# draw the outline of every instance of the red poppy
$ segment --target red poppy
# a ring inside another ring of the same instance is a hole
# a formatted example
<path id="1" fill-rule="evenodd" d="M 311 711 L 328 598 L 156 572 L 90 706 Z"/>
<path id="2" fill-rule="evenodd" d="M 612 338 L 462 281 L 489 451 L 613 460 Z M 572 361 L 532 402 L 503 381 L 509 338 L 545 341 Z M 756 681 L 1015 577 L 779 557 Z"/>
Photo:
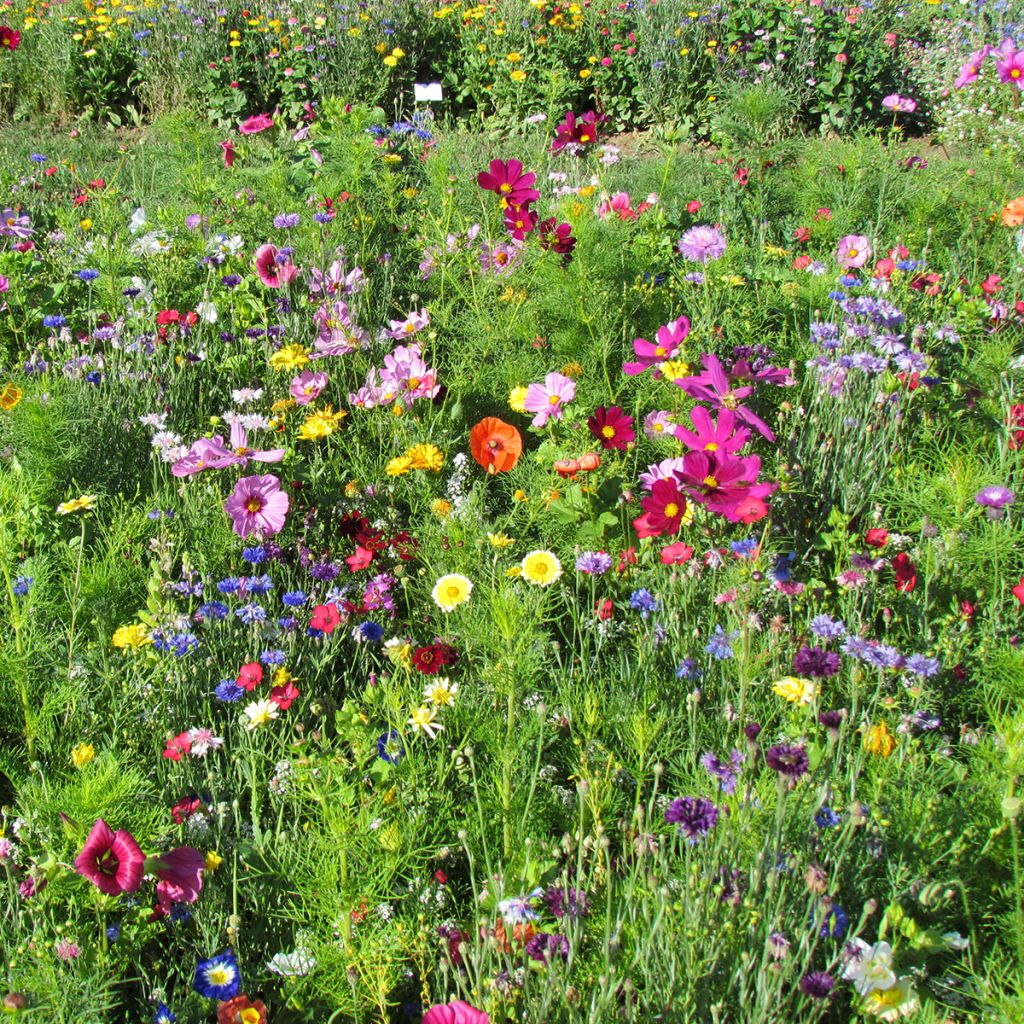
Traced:
<path id="1" fill-rule="evenodd" d="M 217 1014 L 217 1024 L 267 1024 L 268 1018 L 268 1012 L 264 1003 L 260 1000 L 250 1000 L 246 995 L 238 995 L 219 1004 Z"/>
<path id="2" fill-rule="evenodd" d="M 652 486 L 650 496 L 643 499 L 641 504 L 646 513 L 647 527 L 651 530 L 653 535 L 676 534 L 682 526 L 682 520 L 687 508 L 686 499 L 674 480 L 658 479 Z"/>
<path id="3" fill-rule="evenodd" d="M 192 744 L 188 732 L 183 732 L 174 737 L 166 742 L 166 747 L 163 753 L 164 758 L 179 762 L 184 754 L 185 756 L 190 752 Z"/>
<path id="4" fill-rule="evenodd" d="M 905 552 L 901 552 L 892 560 L 892 566 L 896 579 L 896 589 L 908 593 L 914 590 L 917 580 L 916 567 L 911 559 Z"/>
<path id="5" fill-rule="evenodd" d="M 588 429 L 605 450 L 624 450 L 635 438 L 633 427 L 633 419 L 617 406 L 609 407 L 599 406 L 587 421 Z"/>
<path id="6" fill-rule="evenodd" d="M 881 528 L 873 528 L 866 531 L 864 537 L 864 541 L 868 546 L 881 549 L 887 545 L 889 537 L 887 529 Z"/>
<path id="7" fill-rule="evenodd" d="M 310 623 L 310 627 L 328 635 L 340 624 L 341 618 L 338 607 L 334 604 L 318 605 L 314 608 Z"/>
<path id="8" fill-rule="evenodd" d="M 669 565 L 676 565 L 683 564 L 690 560 L 694 553 L 694 549 L 690 546 L 682 542 L 678 542 L 667 545 L 662 548 L 660 558 L 662 564 Z"/>
<path id="9" fill-rule="evenodd" d="M 470 449 L 475 460 L 491 475 L 511 470 L 516 464 L 522 453 L 523 447 L 522 437 L 516 427 L 495 417 L 486 417 L 473 426 L 470 432 Z"/>
<path id="10" fill-rule="evenodd" d="M 258 663 L 254 662 L 243 665 L 236 680 L 237 684 L 249 693 L 263 681 L 263 667 Z"/>

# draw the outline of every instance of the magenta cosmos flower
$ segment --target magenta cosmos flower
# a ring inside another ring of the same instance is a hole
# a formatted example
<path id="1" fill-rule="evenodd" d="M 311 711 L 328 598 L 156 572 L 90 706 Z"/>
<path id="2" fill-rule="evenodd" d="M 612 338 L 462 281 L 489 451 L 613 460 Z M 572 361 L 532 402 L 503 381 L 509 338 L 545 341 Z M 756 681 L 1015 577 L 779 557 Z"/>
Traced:
<path id="1" fill-rule="evenodd" d="M 289 507 L 289 496 L 281 490 L 279 480 L 271 474 L 243 477 L 237 483 L 233 492 L 224 503 L 225 512 L 231 517 L 233 531 L 244 539 L 255 533 L 265 536 L 276 534 L 283 528 Z"/>
<path id="2" fill-rule="evenodd" d="M 328 377 L 326 373 L 304 370 L 291 381 L 289 393 L 298 406 L 305 406 L 316 400 L 328 383 Z"/>
<path id="3" fill-rule="evenodd" d="M 633 346 L 637 361 L 623 363 L 623 371 L 626 375 L 635 376 L 640 374 L 650 367 L 675 359 L 679 356 L 680 348 L 690 329 L 690 322 L 687 317 L 682 316 L 673 324 L 667 324 L 658 329 L 655 343 L 642 338 L 634 339 Z"/>
<path id="4" fill-rule="evenodd" d="M 422 1018 L 422 1024 L 489 1024 L 489 1016 L 485 1011 L 479 1010 L 460 999 L 446 1004 L 438 1004 L 431 1007 Z"/>
<path id="5" fill-rule="evenodd" d="M 289 283 L 297 276 L 297 269 L 289 259 L 282 256 L 280 250 L 275 246 L 269 243 L 258 247 L 254 255 L 256 272 L 263 284 L 272 288 L 277 288 Z"/>
<path id="6" fill-rule="evenodd" d="M 609 408 L 600 405 L 587 422 L 588 429 L 605 450 L 625 450 L 628 444 L 635 439 L 635 432 L 633 428 L 633 420 L 621 407 L 613 406 Z"/>
<path id="7" fill-rule="evenodd" d="M 983 62 L 990 52 L 990 47 L 986 46 L 980 50 L 973 52 L 959 70 L 958 76 L 954 82 L 954 87 L 959 89 L 977 80 L 979 76 Z"/>
<path id="8" fill-rule="evenodd" d="M 523 206 L 540 198 L 540 192 L 532 187 L 536 179 L 535 172 L 523 173 L 523 166 L 520 161 L 514 159 L 507 161 L 491 160 L 489 172 L 480 172 L 477 177 L 477 183 L 483 189 L 495 192 L 507 205 Z"/>
<path id="9" fill-rule="evenodd" d="M 605 114 L 598 115 L 593 111 L 587 111 L 578 118 L 571 111 L 566 113 L 564 120 L 556 127 L 556 137 L 551 146 L 551 152 L 557 152 L 571 144 L 578 146 L 589 146 L 597 142 L 599 135 L 599 127 L 607 118 Z"/>
<path id="10" fill-rule="evenodd" d="M 1024 92 L 1024 50 L 1014 51 L 1004 43 L 998 52 L 999 56 L 996 61 L 996 69 L 1001 83 L 1013 83 Z"/>
<path id="11" fill-rule="evenodd" d="M 130 833 L 124 830 L 112 831 L 102 818 L 95 823 L 81 852 L 75 860 L 76 870 L 92 882 L 106 895 L 114 896 L 137 891 L 141 885 L 145 859 L 137 843 Z"/>
<path id="12" fill-rule="evenodd" d="M 571 379 L 557 372 L 547 374 L 543 383 L 533 383 L 529 385 L 524 405 L 526 411 L 536 413 L 532 422 L 533 427 L 543 428 L 552 417 L 561 419 L 564 404 L 575 398 L 576 386 Z"/>
<path id="13" fill-rule="evenodd" d="M 836 258 L 840 266 L 844 269 L 854 269 L 862 267 L 870 260 L 872 253 L 869 239 L 862 235 L 848 235 L 839 240 Z"/>

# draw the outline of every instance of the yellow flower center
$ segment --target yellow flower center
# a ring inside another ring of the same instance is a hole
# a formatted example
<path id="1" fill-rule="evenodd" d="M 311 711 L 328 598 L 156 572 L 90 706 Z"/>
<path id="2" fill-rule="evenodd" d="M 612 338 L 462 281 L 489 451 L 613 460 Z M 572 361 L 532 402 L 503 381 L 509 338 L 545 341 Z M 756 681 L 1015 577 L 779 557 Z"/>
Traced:
<path id="1" fill-rule="evenodd" d="M 672 502 L 665 506 L 664 511 L 664 516 L 669 519 L 674 518 L 679 515 L 679 508 L 677 504 Z"/>
<path id="2" fill-rule="evenodd" d="M 501 192 L 506 195 L 512 192 L 512 187 L 508 182 L 501 184 L 500 189 Z"/>
<path id="3" fill-rule="evenodd" d="M 551 395 L 548 400 L 550 405 L 555 406 L 559 404 L 560 400 L 560 396 L 556 395 Z"/>
<path id="4" fill-rule="evenodd" d="M 704 446 L 704 450 L 713 452 L 719 450 L 719 446 L 716 442 L 711 442 Z"/>
<path id="5" fill-rule="evenodd" d="M 702 482 L 704 486 L 710 489 L 718 488 L 718 482 L 714 476 L 709 475 L 704 478 Z"/>
<path id="6" fill-rule="evenodd" d="M 247 511 L 254 514 L 259 512 L 262 508 L 262 503 L 260 499 L 254 496 L 248 500 L 245 507 Z"/>
<path id="7" fill-rule="evenodd" d="M 601 430 L 602 435 L 606 438 L 610 439 L 614 437 L 616 432 L 614 428 L 609 425 L 605 425 Z"/>

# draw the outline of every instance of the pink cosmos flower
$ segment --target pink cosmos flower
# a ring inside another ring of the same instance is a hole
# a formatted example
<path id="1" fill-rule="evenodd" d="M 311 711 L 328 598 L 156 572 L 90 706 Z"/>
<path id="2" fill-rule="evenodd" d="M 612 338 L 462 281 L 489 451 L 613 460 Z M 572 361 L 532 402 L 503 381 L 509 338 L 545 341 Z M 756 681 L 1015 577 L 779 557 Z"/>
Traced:
<path id="1" fill-rule="evenodd" d="M 990 47 L 986 46 L 980 50 L 973 52 L 959 70 L 958 76 L 954 82 L 954 87 L 959 89 L 977 80 L 979 76 L 982 64 L 990 51 Z"/>
<path id="2" fill-rule="evenodd" d="M 563 404 L 570 401 L 575 397 L 576 385 L 571 379 L 557 372 L 547 374 L 543 383 L 533 383 L 529 385 L 524 405 L 526 410 L 535 413 L 532 425 L 539 428 L 544 427 L 550 418 L 561 419 Z"/>
<path id="3" fill-rule="evenodd" d="M 385 357 L 384 366 L 380 371 L 381 384 L 386 393 L 377 396 L 374 404 L 384 404 L 394 400 L 401 401 L 403 397 L 411 401 L 421 398 L 434 398 L 440 391 L 436 369 L 429 367 L 422 357 L 419 345 L 415 343 L 408 346 L 397 346 L 394 351 Z M 368 373 L 367 384 L 369 388 L 370 377 Z M 397 396 L 393 400 L 390 395 Z"/>
<path id="4" fill-rule="evenodd" d="M 257 249 L 254 255 L 256 271 L 263 284 L 272 288 L 278 288 L 289 283 L 294 280 L 297 274 L 297 269 L 289 259 L 282 257 L 277 247 L 269 243 L 261 246 Z"/>
<path id="5" fill-rule="evenodd" d="M 663 362 L 676 359 L 679 353 L 682 343 L 686 338 L 690 329 L 690 322 L 686 316 L 680 316 L 674 324 L 666 324 L 657 330 L 655 344 L 642 338 L 636 338 L 633 342 L 634 352 L 637 357 L 637 362 L 627 362 L 623 364 L 623 371 L 626 375 L 635 376 L 641 374 L 647 369 Z M 655 376 L 659 377 L 660 373 L 656 371 Z"/>
<path id="6" fill-rule="evenodd" d="M 157 877 L 156 893 L 159 906 L 166 913 L 170 912 L 173 903 L 195 903 L 202 889 L 202 873 L 205 862 L 202 852 L 190 847 L 178 847 L 158 856 L 149 859 L 146 863 L 146 869 Z"/>
<path id="7" fill-rule="evenodd" d="M 917 102 L 910 98 L 900 96 L 894 93 L 883 98 L 882 103 L 883 107 L 894 112 L 912 113 L 917 107 Z"/>
<path id="8" fill-rule="evenodd" d="M 318 336 L 314 343 L 314 351 L 312 358 L 347 355 L 359 350 L 369 343 L 369 334 L 360 328 L 352 321 L 347 303 L 341 300 L 330 303 L 323 303 L 315 312 L 313 318 L 318 328 Z"/>
<path id="9" fill-rule="evenodd" d="M 848 235 L 839 240 L 836 257 L 840 267 L 844 269 L 854 269 L 862 267 L 871 259 L 872 253 L 869 239 L 862 235 Z"/>
<path id="10" fill-rule="evenodd" d="M 75 860 L 76 870 L 92 882 L 106 895 L 114 896 L 137 891 L 141 885 L 145 859 L 135 839 L 125 830 L 112 831 L 103 819 L 99 819 L 95 823 L 81 852 Z"/>
<path id="11" fill-rule="evenodd" d="M 538 221 L 538 215 L 527 207 L 515 206 L 509 206 L 505 208 L 504 225 L 513 239 L 520 241 L 525 239 L 526 235 L 533 231 Z"/>
<path id="12" fill-rule="evenodd" d="M 725 452 L 700 452 L 687 452 L 683 459 L 683 468 L 677 477 L 692 499 L 732 522 L 751 521 L 761 517 L 767 510 L 762 500 L 773 492 L 777 484 L 756 481 L 761 468 L 760 459 L 756 456 L 738 458 Z"/>
<path id="13" fill-rule="evenodd" d="M 239 131 L 244 135 L 250 135 L 257 134 L 266 130 L 273 126 L 273 115 L 266 113 L 250 116 L 239 125 Z"/>
<path id="14" fill-rule="evenodd" d="M 714 354 L 705 354 L 702 358 L 704 372 L 699 375 L 691 375 L 676 382 L 692 398 L 711 404 L 717 410 L 728 410 L 734 413 L 737 419 L 756 430 L 769 441 L 774 441 L 774 435 L 766 423 L 751 410 L 739 402 L 755 391 L 751 385 L 736 387 L 726 373 L 719 359 Z"/>
<path id="15" fill-rule="evenodd" d="M 652 489 L 655 482 L 659 480 L 674 480 L 678 473 L 682 471 L 684 465 L 682 457 L 676 457 L 663 460 L 656 464 L 650 465 L 646 472 L 639 474 L 639 481 L 641 486 L 648 490 Z"/>
<path id="16" fill-rule="evenodd" d="M 536 179 L 535 172 L 523 173 L 523 166 L 520 161 L 513 159 L 506 162 L 499 160 L 491 160 L 489 172 L 480 172 L 477 177 L 477 183 L 483 189 L 495 192 L 503 201 L 505 205 L 523 206 L 535 201 L 540 197 L 539 191 L 532 187 Z"/>
<path id="17" fill-rule="evenodd" d="M 231 425 L 230 441 L 231 447 L 227 447 L 220 436 L 196 441 L 187 454 L 172 465 L 172 476 L 187 477 L 206 469 L 219 469 L 234 466 L 245 468 L 250 460 L 267 463 L 282 461 L 285 453 L 283 448 L 268 450 L 256 450 L 248 446 L 248 435 L 238 418 Z"/>
<path id="18" fill-rule="evenodd" d="M 997 52 L 1001 55 L 996 61 L 996 69 L 1001 83 L 1014 83 L 1020 90 L 1024 91 L 1024 50 L 1014 51 L 1008 50 L 1004 41 L 1003 47 Z"/>
<path id="19" fill-rule="evenodd" d="M 673 413 L 667 410 L 656 410 L 647 414 L 644 420 L 643 429 L 647 438 L 653 441 L 672 436 L 676 426 Z"/>
<path id="20" fill-rule="evenodd" d="M 223 149 L 223 155 L 224 167 L 229 168 L 232 166 L 237 155 L 232 140 L 226 140 L 217 144 Z"/>
<path id="21" fill-rule="evenodd" d="M 621 220 L 633 220 L 637 218 L 637 212 L 631 208 L 631 196 L 625 192 L 619 192 L 601 202 L 597 211 L 599 217 L 603 219 L 615 212 Z"/>
<path id="22" fill-rule="evenodd" d="M 437 1004 L 429 1008 L 422 1020 L 422 1024 L 489 1024 L 489 1015 L 485 1012 L 477 1009 L 462 1000 L 458 1000 L 445 1004 Z"/>
<path id="23" fill-rule="evenodd" d="M 428 326 L 430 322 L 429 314 L 424 307 L 417 311 L 411 311 L 404 320 L 389 320 L 389 328 L 382 329 L 380 337 L 396 340 L 403 340 L 411 337 Z"/>
<path id="24" fill-rule="evenodd" d="M 346 295 L 354 295 L 361 291 L 365 283 L 363 271 L 358 266 L 347 272 L 344 263 L 339 260 L 334 260 L 326 273 L 318 268 L 311 268 L 309 274 L 310 279 L 308 288 L 311 294 L 318 294 L 323 291 L 332 296 L 340 292 Z"/>
<path id="25" fill-rule="evenodd" d="M 605 114 L 598 115 L 593 111 L 587 111 L 578 118 L 570 110 L 556 129 L 556 137 L 551 146 L 551 152 L 557 152 L 568 146 L 587 146 L 595 144 L 599 137 L 599 127 L 607 118 Z"/>
<path id="26" fill-rule="evenodd" d="M 276 534 L 283 528 L 289 507 L 289 496 L 280 489 L 280 483 L 274 475 L 269 475 L 243 477 L 239 479 L 231 496 L 226 499 L 224 506 L 225 512 L 231 517 L 233 531 L 244 539 L 255 533 L 265 536 Z"/>
<path id="27" fill-rule="evenodd" d="M 730 454 L 738 452 L 749 439 L 751 432 L 744 427 L 736 427 L 736 416 L 729 408 L 720 409 L 717 423 L 712 419 L 710 413 L 702 406 L 696 406 L 690 411 L 691 419 L 695 429 L 691 431 L 680 425 L 675 428 L 674 435 L 692 450 L 711 452 L 723 451 Z"/>
<path id="28" fill-rule="evenodd" d="M 304 370 L 292 380 L 289 392 L 299 406 L 304 406 L 316 400 L 328 382 L 328 377 L 326 373 Z"/>

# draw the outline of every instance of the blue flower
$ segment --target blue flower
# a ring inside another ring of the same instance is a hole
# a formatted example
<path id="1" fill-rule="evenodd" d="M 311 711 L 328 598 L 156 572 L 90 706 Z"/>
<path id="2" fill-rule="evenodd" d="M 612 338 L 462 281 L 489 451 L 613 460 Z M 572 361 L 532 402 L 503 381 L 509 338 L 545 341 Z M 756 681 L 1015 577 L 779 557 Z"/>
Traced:
<path id="1" fill-rule="evenodd" d="M 286 592 L 282 597 L 282 603 L 289 607 L 300 607 L 304 605 L 307 599 L 305 592 L 299 590 Z"/>
<path id="2" fill-rule="evenodd" d="M 287 616 L 278 618 L 278 625 L 284 630 L 288 632 L 293 632 L 299 627 L 299 620 L 293 616 Z"/>
<path id="3" fill-rule="evenodd" d="M 768 574 L 776 583 L 788 582 L 791 578 L 790 568 L 795 561 L 797 556 L 795 550 L 785 554 L 779 554 L 776 558 L 773 566 Z"/>
<path id="4" fill-rule="evenodd" d="M 228 703 L 232 703 L 240 699 L 243 695 L 245 691 L 234 679 L 225 679 L 218 684 L 214 691 L 214 695 L 218 700 Z"/>
<path id="5" fill-rule="evenodd" d="M 12 586 L 13 593 L 18 596 L 25 596 L 29 591 L 34 582 L 34 578 L 23 575 L 18 575 L 15 579 Z"/>
<path id="6" fill-rule="evenodd" d="M 840 620 L 834 620 L 826 614 L 819 614 L 810 622 L 810 631 L 820 638 L 827 640 L 836 640 L 845 636 L 847 631 L 844 622 Z"/>
<path id="7" fill-rule="evenodd" d="M 119 939 L 121 932 L 121 926 L 120 922 L 115 922 L 106 928 L 106 936 L 109 943 L 114 943 Z"/>
<path id="8" fill-rule="evenodd" d="M 249 603 L 235 610 L 235 615 L 239 618 L 247 625 L 257 622 L 263 622 L 266 618 L 266 612 L 264 608 L 258 604 L 254 603 Z"/>
<path id="9" fill-rule="evenodd" d="M 160 1003 L 157 1008 L 154 1020 L 154 1024 L 175 1024 L 177 1017 L 164 1003 Z"/>
<path id="10" fill-rule="evenodd" d="M 66 323 L 66 318 L 62 315 L 47 315 L 43 317 L 43 326 L 50 329 L 62 328 Z"/>
<path id="11" fill-rule="evenodd" d="M 229 577 L 219 581 L 216 585 L 218 590 L 223 594 L 228 595 L 236 593 L 239 589 L 241 585 L 241 581 L 236 577 Z"/>
<path id="12" fill-rule="evenodd" d="M 91 371 L 85 375 L 85 382 L 95 386 L 102 382 L 102 374 L 98 371 Z"/>
<path id="13" fill-rule="evenodd" d="M 199 639 L 195 634 L 182 632 L 173 635 L 168 642 L 170 651 L 177 657 L 184 657 L 198 649 L 200 645 Z"/>
<path id="14" fill-rule="evenodd" d="M 823 829 L 837 827 L 840 823 L 841 819 L 839 814 L 831 808 L 827 806 L 823 806 L 813 820 L 818 827 Z"/>
<path id="15" fill-rule="evenodd" d="M 263 595 L 274 589 L 273 581 L 269 575 L 265 574 L 258 577 L 251 577 L 247 582 L 247 586 L 250 592 L 257 595 Z"/>
<path id="16" fill-rule="evenodd" d="M 658 606 L 658 600 L 645 588 L 640 588 L 632 593 L 630 600 L 630 606 L 635 610 L 640 611 L 643 618 L 646 619 L 650 613 L 657 610 Z"/>
<path id="17" fill-rule="evenodd" d="M 30 155 L 30 161 L 37 163 L 42 163 L 47 162 L 47 158 L 44 154 L 34 153 Z"/>
<path id="18" fill-rule="evenodd" d="M 735 556 L 740 559 L 748 559 L 753 558 L 758 548 L 758 540 L 752 537 L 737 541 L 732 541 L 730 545 L 732 551 Z"/>
<path id="19" fill-rule="evenodd" d="M 379 737 L 377 742 L 378 756 L 387 763 L 396 764 L 405 756 L 405 751 L 400 739 L 400 734 L 395 730 L 390 730 Z"/>
<path id="20" fill-rule="evenodd" d="M 903 667 L 907 670 L 915 674 L 926 678 L 936 675 L 940 669 L 940 663 L 937 659 L 928 657 L 924 655 L 915 653 L 907 657 L 904 661 Z"/>
<path id="21" fill-rule="evenodd" d="M 676 670 L 676 674 L 677 678 L 686 680 L 699 678 L 703 673 L 693 658 L 687 657 L 680 664 Z"/>
<path id="22" fill-rule="evenodd" d="M 97 270 L 89 268 L 81 269 L 77 274 L 78 278 L 85 283 L 89 283 L 95 280 L 100 276 Z"/>
<path id="23" fill-rule="evenodd" d="M 196 968 L 193 989 L 203 997 L 225 1001 L 237 995 L 241 989 L 241 978 L 234 952 L 230 950 L 204 961 L 198 961 Z"/>
<path id="24" fill-rule="evenodd" d="M 213 601 L 204 604 L 199 608 L 196 614 L 202 619 L 216 620 L 223 620 L 228 615 L 228 606 L 222 602 L 217 601 Z"/>
<path id="25" fill-rule="evenodd" d="M 739 635 L 739 630 L 726 634 L 721 625 L 716 625 L 715 634 L 709 641 L 705 648 L 706 653 L 719 660 L 725 660 L 735 656 L 730 643 Z"/>
<path id="26" fill-rule="evenodd" d="M 365 640 L 372 642 L 377 642 L 381 640 L 384 631 L 382 626 L 372 621 L 365 621 L 359 625 L 359 632 Z"/>
<path id="27" fill-rule="evenodd" d="M 267 558 L 267 551 L 261 546 L 248 547 L 243 550 L 242 555 L 243 559 L 254 565 L 262 563 Z"/>
<path id="28" fill-rule="evenodd" d="M 845 911 L 838 903 L 832 903 L 820 927 L 819 935 L 823 938 L 841 938 L 846 934 L 848 919 Z M 810 913 L 809 924 L 813 927 L 817 914 L 818 908 L 816 904 Z"/>
<path id="29" fill-rule="evenodd" d="M 270 665 L 280 665 L 284 663 L 286 659 L 285 651 L 278 649 L 266 650 L 261 654 L 259 659 L 263 664 Z"/>

